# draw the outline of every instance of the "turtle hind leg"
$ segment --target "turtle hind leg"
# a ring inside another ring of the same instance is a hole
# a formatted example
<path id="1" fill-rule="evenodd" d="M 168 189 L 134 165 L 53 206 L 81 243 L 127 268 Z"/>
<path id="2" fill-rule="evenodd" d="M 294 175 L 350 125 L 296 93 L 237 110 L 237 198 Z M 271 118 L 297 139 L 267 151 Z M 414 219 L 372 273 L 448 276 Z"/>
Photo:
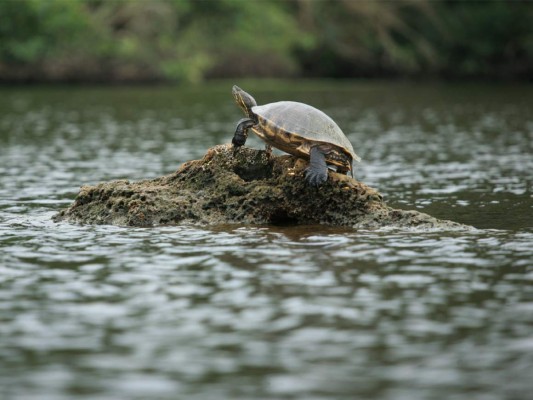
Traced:
<path id="1" fill-rule="evenodd" d="M 271 145 L 267 144 L 265 146 L 265 151 L 266 155 L 269 160 L 272 158 L 273 150 Z"/>
<path id="2" fill-rule="evenodd" d="M 240 147 L 244 145 L 248 136 L 248 130 L 256 123 L 252 119 L 248 118 L 244 118 L 239 120 L 232 140 L 232 144 L 236 147 Z"/>
<path id="3" fill-rule="evenodd" d="M 328 169 L 325 156 L 328 152 L 326 150 L 321 148 L 321 146 L 313 146 L 310 151 L 310 162 L 308 166 L 305 171 L 305 178 L 308 183 L 312 186 L 319 186 L 325 182 L 328 178 Z"/>

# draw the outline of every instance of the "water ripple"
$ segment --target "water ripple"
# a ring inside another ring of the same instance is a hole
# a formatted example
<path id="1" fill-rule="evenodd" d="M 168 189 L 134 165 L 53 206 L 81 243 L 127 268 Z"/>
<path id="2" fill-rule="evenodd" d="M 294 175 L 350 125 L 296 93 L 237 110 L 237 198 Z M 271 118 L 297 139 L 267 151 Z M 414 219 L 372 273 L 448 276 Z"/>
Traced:
<path id="1" fill-rule="evenodd" d="M 118 178 L 139 179 L 173 172 L 182 161 L 202 156 L 208 146 L 227 141 L 238 111 L 226 104 L 227 95 L 214 90 L 210 99 L 225 106 L 195 107 L 206 99 L 204 89 L 186 89 L 186 99 L 175 89 L 150 90 L 139 88 L 79 92 L 23 91 L 2 89 L 0 121 L 0 285 L 0 397 L 32 399 L 186 398 L 191 399 L 324 399 L 529 398 L 531 391 L 533 304 L 533 224 L 531 208 L 533 126 L 528 118 L 532 105 L 498 91 L 486 102 L 421 86 L 400 102 L 388 86 L 340 90 L 337 106 L 327 110 L 339 120 L 365 161 L 356 170 L 356 176 L 381 190 L 391 204 L 474 225 L 481 229 L 468 232 L 449 232 L 385 229 L 370 231 L 322 227 L 177 226 L 148 229 L 56 224 L 49 219 L 58 209 L 70 203 L 80 185 Z M 291 95 L 312 96 L 318 104 L 324 96 L 296 89 Z"/>

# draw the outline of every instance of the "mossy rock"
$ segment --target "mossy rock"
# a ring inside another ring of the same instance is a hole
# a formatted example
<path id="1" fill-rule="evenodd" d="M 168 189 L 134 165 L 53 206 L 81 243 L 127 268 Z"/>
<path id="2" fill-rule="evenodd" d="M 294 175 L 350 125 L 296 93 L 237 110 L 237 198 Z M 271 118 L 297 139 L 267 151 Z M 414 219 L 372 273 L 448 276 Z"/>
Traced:
<path id="1" fill-rule="evenodd" d="M 229 145 L 219 145 L 209 149 L 202 159 L 187 162 L 172 174 L 154 179 L 135 182 L 121 180 L 82 187 L 73 204 L 53 217 L 55 222 L 66 221 L 85 224 L 106 224 L 140 227 L 189 223 L 212 224 L 319 224 L 360 228 L 375 228 L 385 226 L 457 229 L 466 229 L 470 227 L 449 221 L 443 221 L 419 212 L 394 209 L 387 206 L 378 192 L 363 183 L 346 176 L 330 171 L 328 181 L 318 188 L 307 185 L 303 177 L 306 161 L 288 155 L 268 157 L 265 151 L 243 147 L 237 150 Z"/>

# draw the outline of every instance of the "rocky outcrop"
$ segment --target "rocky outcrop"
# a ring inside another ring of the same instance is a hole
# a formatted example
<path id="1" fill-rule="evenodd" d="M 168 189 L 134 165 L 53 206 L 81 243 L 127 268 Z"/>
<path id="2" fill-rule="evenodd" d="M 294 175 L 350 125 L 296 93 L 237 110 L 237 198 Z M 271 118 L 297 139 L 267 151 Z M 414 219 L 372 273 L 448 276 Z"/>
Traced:
<path id="1" fill-rule="evenodd" d="M 55 221 L 67 221 L 85 224 L 108 224 L 126 226 L 150 226 L 189 223 L 214 224 L 319 224 L 365 228 L 374 228 L 386 226 L 455 229 L 465 229 L 470 228 L 454 222 L 439 220 L 423 213 L 394 209 L 387 206 L 378 192 L 364 184 L 349 177 L 330 171 L 328 181 L 318 188 L 308 186 L 302 177 L 308 162 L 288 155 L 268 157 L 265 151 L 243 147 L 235 151 L 230 145 L 220 145 L 209 149 L 202 159 L 187 162 L 172 174 L 154 179 L 135 182 L 122 180 L 99 184 L 95 186 L 83 186 L 72 205 L 54 216 Z"/>

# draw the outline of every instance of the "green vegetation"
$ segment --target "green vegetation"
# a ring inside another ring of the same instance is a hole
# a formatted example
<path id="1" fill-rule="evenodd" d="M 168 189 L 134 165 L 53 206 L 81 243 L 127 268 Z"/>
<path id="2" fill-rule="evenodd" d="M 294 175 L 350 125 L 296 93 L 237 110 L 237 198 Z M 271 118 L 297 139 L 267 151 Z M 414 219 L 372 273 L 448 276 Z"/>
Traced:
<path id="1" fill-rule="evenodd" d="M 445 1 L 415 0 L 392 1 L 350 0 L 326 1 L 300 0 L 130 0 L 0 0 L 0 81 L 157 81 L 168 80 L 193 82 L 215 77 L 245 76 L 372 77 L 404 76 L 427 77 L 529 79 L 533 74 L 533 4 L 526 1 Z"/>

